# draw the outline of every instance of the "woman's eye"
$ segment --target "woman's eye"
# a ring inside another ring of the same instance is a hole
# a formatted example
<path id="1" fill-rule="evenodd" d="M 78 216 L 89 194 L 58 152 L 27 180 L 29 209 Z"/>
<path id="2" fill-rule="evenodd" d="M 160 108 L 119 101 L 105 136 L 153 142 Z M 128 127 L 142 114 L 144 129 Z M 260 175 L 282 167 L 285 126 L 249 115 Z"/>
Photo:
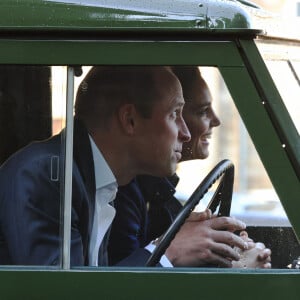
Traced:
<path id="1" fill-rule="evenodd" d="M 208 113 L 208 108 L 204 108 L 206 109 L 202 109 L 197 112 L 198 115 L 201 116 L 206 116 Z"/>

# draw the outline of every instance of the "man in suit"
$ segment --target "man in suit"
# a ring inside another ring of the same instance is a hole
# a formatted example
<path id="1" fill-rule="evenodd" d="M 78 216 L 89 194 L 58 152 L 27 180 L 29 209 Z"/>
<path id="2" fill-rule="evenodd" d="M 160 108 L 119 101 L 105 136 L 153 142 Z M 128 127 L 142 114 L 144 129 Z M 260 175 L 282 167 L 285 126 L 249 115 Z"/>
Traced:
<path id="1" fill-rule="evenodd" d="M 87 265 L 94 266 L 107 265 L 107 241 L 110 226 L 116 212 L 111 204 L 116 194 L 118 185 L 128 184 L 137 174 L 147 174 L 157 176 L 171 176 L 175 171 L 176 165 L 181 157 L 182 144 L 190 139 L 190 135 L 182 116 L 182 110 L 184 103 L 180 83 L 168 68 L 161 67 L 125 67 L 109 66 L 92 68 L 80 86 L 76 98 L 75 111 L 71 225 L 71 266 Z M 61 261 L 61 215 L 62 201 L 61 192 L 63 185 L 63 163 L 64 159 L 62 143 L 64 132 L 45 141 L 32 143 L 12 156 L 0 168 L 0 264 L 27 265 L 59 265 Z M 143 249 L 139 249 L 126 259 L 125 265 L 143 265 L 150 253 Z"/>

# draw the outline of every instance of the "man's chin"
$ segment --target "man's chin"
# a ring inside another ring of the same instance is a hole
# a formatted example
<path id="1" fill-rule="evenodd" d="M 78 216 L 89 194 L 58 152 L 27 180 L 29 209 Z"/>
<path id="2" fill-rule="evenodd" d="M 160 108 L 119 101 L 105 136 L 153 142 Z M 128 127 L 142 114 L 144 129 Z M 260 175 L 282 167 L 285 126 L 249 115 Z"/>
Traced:
<path id="1" fill-rule="evenodd" d="M 147 174 L 158 177 L 168 177 L 173 175 L 176 173 L 177 165 L 177 159 L 174 157 L 173 159 L 169 160 L 169 164 L 162 164 L 159 166 L 158 164 L 155 168 L 152 168 L 151 172 L 148 172 Z"/>
<path id="2" fill-rule="evenodd" d="M 176 169 L 177 163 L 176 166 L 173 167 L 168 169 L 164 170 L 159 177 L 169 177 L 175 174 L 176 173 Z"/>

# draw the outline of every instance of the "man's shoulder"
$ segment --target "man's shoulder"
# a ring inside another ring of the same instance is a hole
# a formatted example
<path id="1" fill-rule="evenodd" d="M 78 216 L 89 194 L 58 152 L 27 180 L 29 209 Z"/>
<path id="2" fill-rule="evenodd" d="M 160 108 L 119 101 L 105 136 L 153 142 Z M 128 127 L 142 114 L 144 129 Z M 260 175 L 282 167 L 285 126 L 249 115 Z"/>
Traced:
<path id="1" fill-rule="evenodd" d="M 35 141 L 22 148 L 10 156 L 3 164 L 0 169 L 0 173 L 10 171 L 14 171 L 25 168 L 30 167 L 36 164 L 42 164 L 43 161 L 47 161 L 47 159 L 58 160 L 62 152 L 61 146 L 61 141 L 60 136 L 55 136 L 46 140 L 40 141 Z"/>

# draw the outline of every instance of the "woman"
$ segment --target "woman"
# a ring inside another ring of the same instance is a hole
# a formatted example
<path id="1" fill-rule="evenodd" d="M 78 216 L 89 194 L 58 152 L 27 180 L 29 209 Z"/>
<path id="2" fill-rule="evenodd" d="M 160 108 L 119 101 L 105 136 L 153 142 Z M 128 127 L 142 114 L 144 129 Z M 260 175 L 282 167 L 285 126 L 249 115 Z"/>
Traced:
<path id="1" fill-rule="evenodd" d="M 116 215 L 111 231 L 109 250 L 110 262 L 114 264 L 130 254 L 138 247 L 144 247 L 153 240 L 163 234 L 178 213 L 182 206 L 174 196 L 175 188 L 179 178 L 175 175 L 171 178 L 158 178 L 150 176 L 140 176 L 128 185 L 120 188 L 115 201 Z M 211 218 L 209 212 L 192 215 L 178 233 L 167 250 L 166 255 L 174 266 L 203 266 L 240 267 L 255 267 L 270 268 L 270 250 L 260 243 L 255 243 L 247 237 L 247 233 L 242 231 L 240 238 L 231 232 L 243 228 L 239 222 L 231 218 Z M 172 67 L 172 71 L 178 78 L 182 86 L 183 94 L 186 103 L 183 110 L 183 116 L 191 134 L 191 140 L 183 144 L 182 161 L 207 158 L 209 154 L 209 140 L 212 136 L 213 128 L 221 124 L 212 107 L 212 98 L 209 90 L 197 67 Z M 241 246 L 241 241 L 244 241 L 245 247 Z M 232 243 L 235 248 L 233 252 Z"/>

